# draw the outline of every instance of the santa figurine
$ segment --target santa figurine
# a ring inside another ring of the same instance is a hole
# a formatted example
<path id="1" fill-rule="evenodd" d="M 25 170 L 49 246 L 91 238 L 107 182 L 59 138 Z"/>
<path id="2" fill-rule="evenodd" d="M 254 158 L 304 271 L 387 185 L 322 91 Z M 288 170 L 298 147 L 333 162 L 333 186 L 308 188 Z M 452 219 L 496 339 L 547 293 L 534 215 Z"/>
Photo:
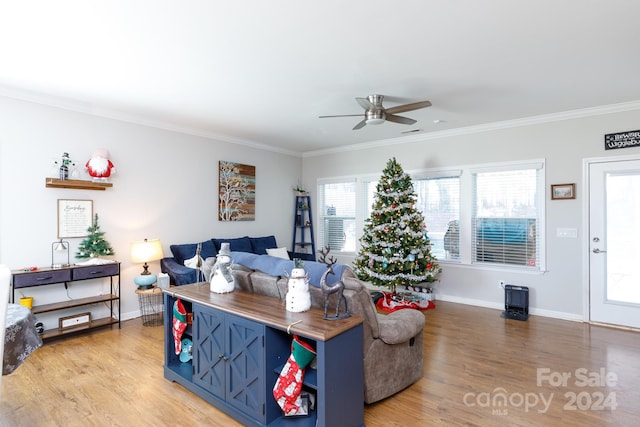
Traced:
<path id="1" fill-rule="evenodd" d="M 109 152 L 103 148 L 99 148 L 94 151 L 90 160 L 85 164 L 88 174 L 92 177 L 93 181 L 100 182 L 106 182 L 113 172 L 115 174 L 115 167 L 109 159 Z"/>

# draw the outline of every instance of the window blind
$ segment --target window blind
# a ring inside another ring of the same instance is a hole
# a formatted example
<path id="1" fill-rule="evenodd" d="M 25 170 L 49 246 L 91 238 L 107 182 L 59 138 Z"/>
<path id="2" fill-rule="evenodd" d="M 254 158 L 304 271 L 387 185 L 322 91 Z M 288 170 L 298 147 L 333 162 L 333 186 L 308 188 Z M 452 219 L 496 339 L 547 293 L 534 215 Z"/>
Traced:
<path id="1" fill-rule="evenodd" d="M 460 227 L 459 223 L 460 215 L 460 180 L 459 176 L 444 176 L 436 178 L 426 178 L 414 180 L 414 186 L 417 196 L 417 202 L 416 207 L 422 211 L 427 227 L 427 233 L 432 247 L 431 252 L 438 260 L 460 260 Z"/>
<path id="2" fill-rule="evenodd" d="M 540 269 L 539 225 L 541 217 L 542 205 L 540 194 L 543 189 L 541 177 L 541 168 L 534 167 L 511 170 L 479 171 L 473 173 L 473 203 L 471 229 L 472 250 L 475 262 L 523 266 Z"/>
<path id="3" fill-rule="evenodd" d="M 330 246 L 332 252 L 354 252 L 356 247 L 356 179 L 350 179 L 342 181 L 318 182 L 319 208 L 318 216 L 319 220 L 318 228 L 320 247 Z"/>

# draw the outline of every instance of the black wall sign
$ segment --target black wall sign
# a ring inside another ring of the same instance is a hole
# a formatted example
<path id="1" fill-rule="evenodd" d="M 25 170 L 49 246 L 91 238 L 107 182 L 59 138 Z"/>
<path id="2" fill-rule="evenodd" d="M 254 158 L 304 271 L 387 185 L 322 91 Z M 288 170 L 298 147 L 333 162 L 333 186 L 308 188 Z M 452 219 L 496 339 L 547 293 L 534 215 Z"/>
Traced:
<path id="1" fill-rule="evenodd" d="M 608 150 L 640 146 L 640 130 L 636 130 L 634 131 L 630 131 L 610 134 L 606 134 L 604 140 L 605 146 L 605 150 Z"/>

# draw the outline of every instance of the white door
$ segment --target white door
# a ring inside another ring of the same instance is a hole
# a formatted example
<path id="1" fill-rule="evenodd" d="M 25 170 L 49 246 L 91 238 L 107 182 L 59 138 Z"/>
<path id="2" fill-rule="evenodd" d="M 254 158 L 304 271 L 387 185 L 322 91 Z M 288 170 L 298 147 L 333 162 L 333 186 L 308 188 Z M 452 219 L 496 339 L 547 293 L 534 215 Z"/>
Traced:
<path id="1" fill-rule="evenodd" d="M 640 160 L 621 160 L 589 164 L 589 209 L 590 215 L 589 246 L 590 292 L 590 321 L 640 328 Z"/>

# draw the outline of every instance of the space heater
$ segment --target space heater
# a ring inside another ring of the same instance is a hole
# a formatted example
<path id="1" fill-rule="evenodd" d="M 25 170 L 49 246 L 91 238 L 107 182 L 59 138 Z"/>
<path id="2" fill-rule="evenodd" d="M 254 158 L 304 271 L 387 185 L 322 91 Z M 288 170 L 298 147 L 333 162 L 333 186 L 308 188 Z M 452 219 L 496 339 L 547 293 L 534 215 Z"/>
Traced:
<path id="1" fill-rule="evenodd" d="M 529 288 L 521 286 L 505 285 L 505 309 L 502 313 L 501 317 L 511 319 L 524 321 L 528 320 L 529 310 Z"/>

